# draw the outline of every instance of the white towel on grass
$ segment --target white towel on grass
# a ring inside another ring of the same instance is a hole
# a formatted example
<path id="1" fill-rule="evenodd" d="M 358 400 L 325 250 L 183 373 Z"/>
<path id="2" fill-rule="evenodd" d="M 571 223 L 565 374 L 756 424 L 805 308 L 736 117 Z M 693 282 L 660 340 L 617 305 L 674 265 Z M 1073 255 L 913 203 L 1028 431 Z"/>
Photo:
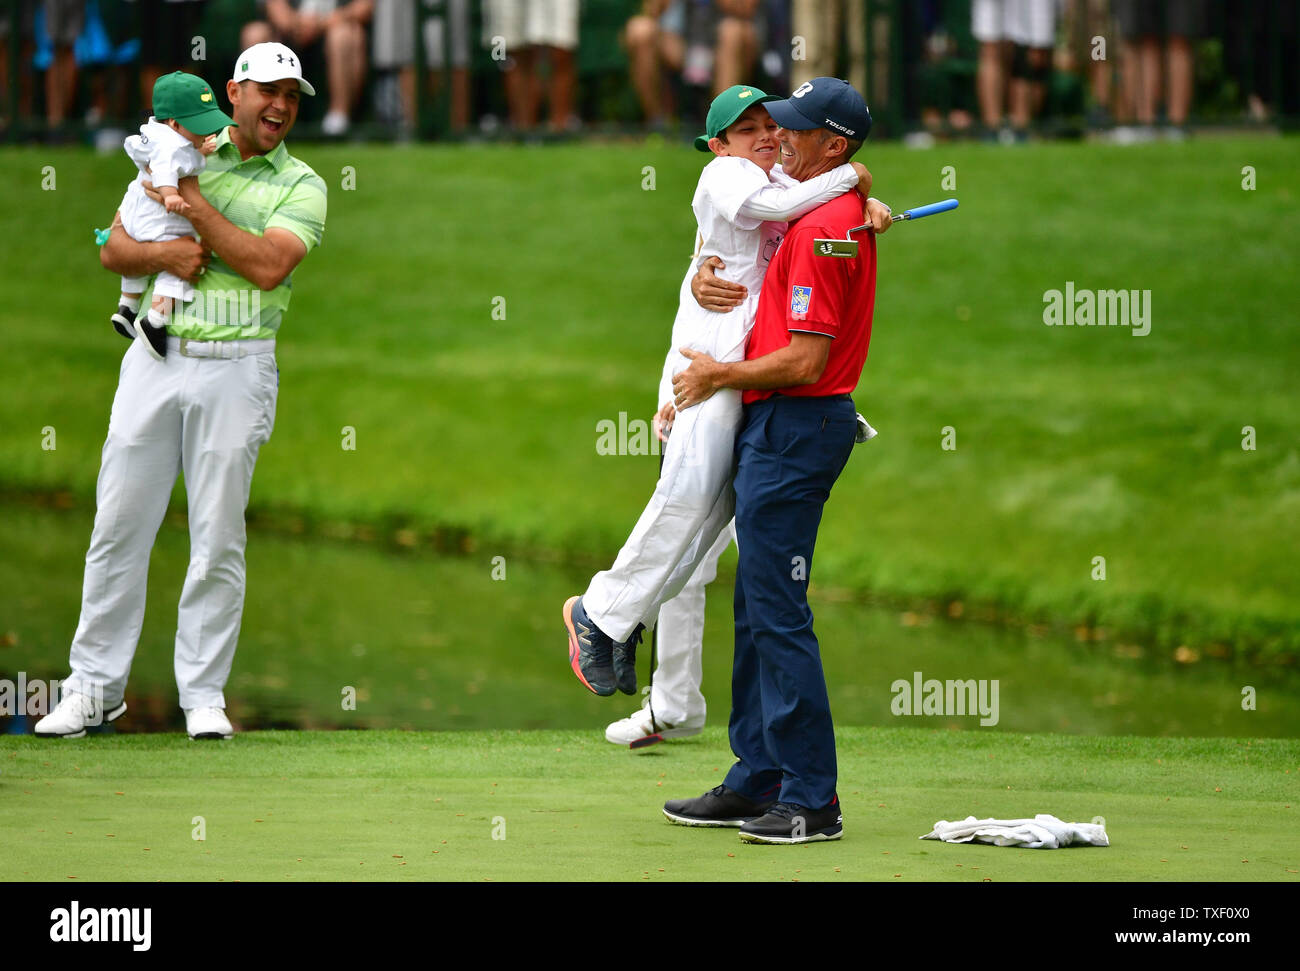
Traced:
<path id="1" fill-rule="evenodd" d="M 1052 849 L 1072 845 L 1109 846 L 1109 841 L 1103 824 L 1067 823 L 1049 814 L 1039 814 L 1031 819 L 977 819 L 971 815 L 961 822 L 938 821 L 931 832 L 919 838 L 942 840 L 948 842 L 978 842 L 1001 846 Z"/>

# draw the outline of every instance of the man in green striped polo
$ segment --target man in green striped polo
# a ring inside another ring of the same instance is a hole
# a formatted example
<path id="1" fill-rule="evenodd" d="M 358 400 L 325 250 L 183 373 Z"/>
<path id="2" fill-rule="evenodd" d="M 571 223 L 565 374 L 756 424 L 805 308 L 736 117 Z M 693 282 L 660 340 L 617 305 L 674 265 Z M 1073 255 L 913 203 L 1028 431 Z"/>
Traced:
<path id="1" fill-rule="evenodd" d="M 178 189 L 191 207 L 188 216 L 202 242 L 190 237 L 146 244 L 127 237 L 118 218 L 100 255 L 103 266 L 117 275 L 146 276 L 165 269 L 195 284 L 195 301 L 177 310 L 168 329 L 167 355 L 158 362 L 135 340 L 123 359 L 98 481 L 96 518 L 86 562 L 81 617 L 70 651 L 71 672 L 58 707 L 35 726 L 38 736 L 77 737 L 125 712 L 124 691 L 144 615 L 148 558 L 178 472 L 183 472 L 188 497 L 191 556 L 180 600 L 174 662 L 180 701 L 190 738 L 229 738 L 233 730 L 225 714 L 224 692 L 238 640 L 245 591 L 245 513 L 257 453 L 273 430 L 278 384 L 274 342 L 290 300 L 292 271 L 321 240 L 326 214 L 326 185 L 308 166 L 291 156 L 282 142 L 296 120 L 300 96 L 314 94 L 293 51 L 281 44 L 264 43 L 244 51 L 226 88 L 236 126 L 224 130 L 202 176 L 180 180 Z"/>

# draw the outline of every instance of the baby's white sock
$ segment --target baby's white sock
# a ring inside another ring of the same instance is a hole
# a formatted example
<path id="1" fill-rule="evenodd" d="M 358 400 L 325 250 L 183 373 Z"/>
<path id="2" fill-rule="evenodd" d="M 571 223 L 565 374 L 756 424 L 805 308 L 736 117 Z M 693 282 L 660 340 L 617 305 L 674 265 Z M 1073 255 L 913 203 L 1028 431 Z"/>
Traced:
<path id="1" fill-rule="evenodd" d="M 139 295 L 135 296 L 121 295 L 119 299 L 120 305 L 124 306 L 133 312 L 138 312 L 141 298 Z"/>

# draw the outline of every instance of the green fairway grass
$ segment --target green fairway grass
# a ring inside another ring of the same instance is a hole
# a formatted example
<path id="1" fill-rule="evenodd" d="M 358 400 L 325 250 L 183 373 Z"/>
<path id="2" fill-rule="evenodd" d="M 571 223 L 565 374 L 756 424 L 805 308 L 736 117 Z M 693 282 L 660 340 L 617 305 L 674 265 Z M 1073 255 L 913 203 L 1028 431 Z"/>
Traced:
<path id="1" fill-rule="evenodd" d="M 659 811 L 665 799 L 696 795 L 720 782 L 731 761 L 723 731 L 715 729 L 698 738 L 654 747 L 639 756 L 573 732 L 262 732 L 221 743 L 194 743 L 175 735 L 94 737 L 70 742 L 9 738 L 0 752 L 0 831 L 6 835 L 0 879 L 33 881 L 262 880 L 972 881 L 1300 881 L 1300 743 L 1293 740 L 1102 738 L 985 734 L 903 729 L 840 729 L 838 739 L 845 836 L 840 842 L 794 847 L 745 846 L 733 831 L 669 825 Z M 918 840 L 938 819 L 1032 816 L 1038 812 L 1081 823 L 1104 817 L 1111 847 L 1034 851 Z"/>
<path id="2" fill-rule="evenodd" d="M 827 508 L 813 577 L 818 584 L 896 605 L 961 601 L 1017 617 L 1106 626 L 1157 647 L 1295 654 L 1300 647 L 1300 449 L 1296 436 L 1298 215 L 1294 139 L 1230 138 L 1131 147 L 1049 144 L 1013 150 L 965 143 L 916 154 L 893 144 L 865 148 L 877 195 L 898 207 L 959 196 L 959 211 L 894 230 L 882 240 L 872 351 L 855 401 L 882 434 L 854 455 Z M 315 530 L 321 523 L 351 522 L 474 543 L 477 550 L 527 551 L 587 566 L 612 559 L 650 493 L 655 458 L 597 454 L 598 421 L 649 417 L 693 228 L 688 203 L 703 157 L 683 146 L 629 143 L 549 147 L 299 147 L 331 188 L 326 242 L 294 275 L 294 296 L 278 351 L 281 375 L 277 430 L 262 454 L 252 491 L 253 516 Z M 0 394 L 0 488 L 41 492 L 66 489 L 84 503 L 92 494 L 123 341 L 109 327 L 118 280 L 98 267 L 90 229 L 107 225 L 131 171 L 122 156 L 27 147 L 0 153 L 0 235 L 6 382 Z M 1070 281 L 1078 287 L 1151 289 L 1152 329 L 1044 327 L 1043 294 Z M 1255 166 L 1259 189 L 1242 191 L 1242 166 Z M 1242 450 L 1243 427 L 1255 429 L 1257 449 Z M 955 429 L 956 451 L 940 448 L 944 428 Z M 57 173 L 57 188 L 41 191 L 46 165 Z M 1106 558 L 1106 580 L 1094 579 L 1094 557 Z M 942 187 L 945 165 L 955 171 L 956 190 Z M 355 191 L 342 189 L 346 166 L 355 174 Z"/>

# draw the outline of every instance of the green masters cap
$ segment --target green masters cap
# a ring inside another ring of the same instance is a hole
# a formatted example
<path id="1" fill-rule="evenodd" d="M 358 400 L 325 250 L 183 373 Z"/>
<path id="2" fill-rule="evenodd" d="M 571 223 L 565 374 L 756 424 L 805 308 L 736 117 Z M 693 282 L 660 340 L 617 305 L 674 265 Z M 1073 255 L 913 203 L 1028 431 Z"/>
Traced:
<path id="1" fill-rule="evenodd" d="M 198 135 L 210 135 L 236 123 L 219 108 L 213 91 L 201 77 L 178 71 L 158 78 L 153 90 L 153 114 L 158 120 L 173 119 L 186 128 Z"/>
<path id="2" fill-rule="evenodd" d="M 698 136 L 694 142 L 696 149 L 705 152 L 710 151 L 708 143 L 711 138 L 716 137 L 732 124 L 752 105 L 766 102 L 783 100 L 779 96 L 766 94 L 758 88 L 747 85 L 734 85 L 718 95 L 712 102 L 706 118 L 706 134 Z"/>

